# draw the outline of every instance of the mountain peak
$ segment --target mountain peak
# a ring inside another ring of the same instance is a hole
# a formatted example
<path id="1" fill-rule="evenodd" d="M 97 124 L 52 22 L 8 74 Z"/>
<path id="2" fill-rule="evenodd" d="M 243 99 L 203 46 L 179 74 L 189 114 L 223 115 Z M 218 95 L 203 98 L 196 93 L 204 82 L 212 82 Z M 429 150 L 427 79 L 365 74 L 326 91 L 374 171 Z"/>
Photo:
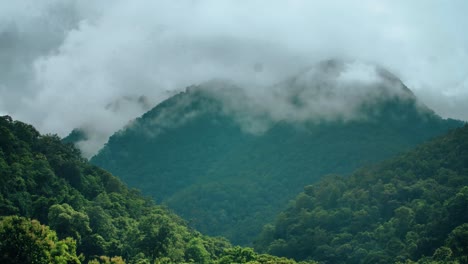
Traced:
<path id="1" fill-rule="evenodd" d="M 341 76 L 348 81 L 354 79 L 342 72 L 349 66 L 330 63 L 325 68 L 315 70 L 330 78 L 314 79 L 310 81 L 322 81 L 323 86 L 300 86 L 300 79 L 306 75 L 300 74 L 287 86 L 274 86 L 256 94 L 247 89 L 235 86 L 228 81 L 216 80 L 191 87 L 161 103 L 122 131 L 112 136 L 106 145 L 91 161 L 117 174 L 131 186 L 141 188 L 144 193 L 164 202 L 188 220 L 192 225 L 210 234 L 227 236 L 236 243 L 248 243 L 254 234 L 305 185 L 313 182 L 325 173 L 347 173 L 361 165 L 387 157 L 461 124 L 442 119 L 433 113 L 421 114 L 413 97 L 403 95 L 371 97 L 372 93 L 363 91 L 385 89 L 398 80 L 387 73 L 384 77 L 371 77 L 378 83 L 370 82 L 366 88 L 362 81 L 356 81 L 353 86 L 340 86 L 332 77 Z M 360 72 L 354 80 L 369 80 L 368 73 L 382 74 L 377 69 L 359 65 L 353 72 Z M 357 91 L 362 91 L 361 98 L 355 95 Z M 384 78 L 384 84 L 379 84 L 380 78 Z"/>
<path id="2" fill-rule="evenodd" d="M 388 70 L 378 65 L 371 63 L 354 60 L 347 61 L 332 59 L 320 62 L 313 66 L 275 86 L 285 88 L 285 90 L 307 90 L 315 96 L 340 97 L 346 97 L 346 98 L 359 96 L 366 100 L 372 100 L 378 97 L 393 97 L 410 98 L 415 99 L 414 94 L 405 86 L 401 80 Z"/>
<path id="3" fill-rule="evenodd" d="M 228 116 L 238 123 L 244 131 L 255 134 L 261 134 L 277 123 L 332 122 L 341 122 L 362 121 L 371 119 L 400 118 L 407 116 L 435 114 L 416 99 L 415 95 L 393 74 L 384 68 L 374 64 L 357 61 L 331 60 L 325 60 L 275 85 L 261 89 L 254 87 L 242 87 L 231 80 L 215 79 L 187 87 L 185 91 L 165 101 L 149 112 L 152 119 L 159 120 L 150 123 L 163 127 L 174 127 L 203 113 L 211 112 Z"/>

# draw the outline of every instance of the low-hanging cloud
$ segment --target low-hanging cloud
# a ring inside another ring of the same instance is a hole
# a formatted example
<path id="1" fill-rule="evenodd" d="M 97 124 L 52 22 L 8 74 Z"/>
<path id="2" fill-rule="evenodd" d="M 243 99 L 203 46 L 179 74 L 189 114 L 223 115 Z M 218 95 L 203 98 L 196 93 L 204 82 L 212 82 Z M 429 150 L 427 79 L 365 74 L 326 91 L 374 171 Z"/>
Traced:
<path id="1" fill-rule="evenodd" d="M 130 120 L 144 113 L 148 108 L 189 85 L 201 83 L 214 78 L 229 79 L 250 90 L 250 94 L 261 94 L 267 87 L 297 73 L 316 62 L 330 58 L 353 59 L 372 62 L 387 68 L 396 75 L 427 105 L 443 116 L 468 120 L 468 37 L 464 32 L 468 25 L 466 1 L 314 1 L 299 0 L 283 1 L 254 0 L 250 1 L 218 0 L 157 1 L 143 0 L 128 1 L 54 0 L 41 1 L 20 0 L 0 3 L 0 112 L 31 123 L 46 133 L 56 133 L 63 136 L 78 127 L 89 131 L 91 140 L 82 147 L 88 156 L 96 152 L 113 132 L 121 128 Z M 129 98 L 142 98 L 146 98 L 146 104 Z"/>
<path id="2" fill-rule="evenodd" d="M 217 102 L 222 102 L 219 111 L 223 112 L 234 119 L 244 131 L 256 134 L 261 134 L 279 122 L 292 124 L 331 122 L 368 121 L 380 116 L 381 107 L 372 107 L 383 103 L 397 100 L 403 103 L 415 103 L 418 110 L 427 113 L 427 107 L 419 101 L 409 89 L 396 77 L 384 69 L 373 64 L 356 61 L 326 60 L 306 69 L 302 72 L 274 85 L 260 89 L 242 89 L 231 83 L 221 80 L 214 80 L 193 88 L 193 90 L 200 90 L 205 96 L 215 98 Z M 194 102 L 198 101 L 196 96 L 192 96 Z"/>

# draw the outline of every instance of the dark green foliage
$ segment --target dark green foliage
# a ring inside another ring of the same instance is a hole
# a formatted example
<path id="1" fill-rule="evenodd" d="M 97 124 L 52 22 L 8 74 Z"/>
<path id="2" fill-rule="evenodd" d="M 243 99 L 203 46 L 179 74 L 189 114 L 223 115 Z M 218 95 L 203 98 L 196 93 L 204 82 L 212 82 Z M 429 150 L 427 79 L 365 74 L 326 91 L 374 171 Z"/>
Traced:
<path id="1" fill-rule="evenodd" d="M 90 164 L 80 156 L 80 152 L 70 144 L 63 144 L 56 135 L 40 135 L 33 127 L 6 117 L 0 117 L 0 216 L 6 216 L 0 220 L 0 263 L 78 263 L 85 258 L 92 263 L 140 263 L 181 263 L 185 262 L 218 263 L 223 257 L 232 255 L 229 250 L 233 247 L 224 239 L 207 237 L 187 227 L 184 221 L 163 207 L 155 205 L 151 200 L 143 197 L 137 191 L 129 189 L 111 174 Z M 25 218 L 37 219 L 51 228 L 39 224 L 37 220 L 29 220 Z M 80 259 L 76 257 L 76 252 L 85 256 Z"/>
<path id="2" fill-rule="evenodd" d="M 165 101 L 139 118 L 128 127 L 112 136 L 104 148 L 90 161 L 118 176 L 131 186 L 141 189 L 143 193 L 167 204 L 197 229 L 205 233 L 225 236 L 235 243 L 248 244 L 258 234 L 265 223 L 270 222 L 305 185 L 315 182 L 324 174 L 349 173 L 360 166 L 384 159 L 407 149 L 430 138 L 463 124 L 453 120 L 444 120 L 428 110 L 419 107 L 413 98 L 394 98 L 364 106 L 369 118 L 358 121 L 306 121 L 301 123 L 275 122 L 262 117 L 262 122 L 269 122 L 270 129 L 260 134 L 246 133 L 238 122 L 256 125 L 240 113 L 226 111 L 221 99 L 201 86 L 179 94 Z M 230 98 L 243 98 L 238 90 L 228 91 Z"/>
<path id="3" fill-rule="evenodd" d="M 62 139 L 62 142 L 67 143 L 75 144 L 76 143 L 87 140 L 88 138 L 88 137 L 85 131 L 81 129 L 74 129 L 69 135 Z"/>
<path id="4" fill-rule="evenodd" d="M 305 187 L 303 192 L 290 204 L 289 208 L 278 216 L 274 225 L 267 225 L 255 245 L 258 250 L 288 257 L 292 257 L 298 260 L 312 258 L 325 263 L 390 263 L 398 261 L 405 263 L 468 263 L 468 126 L 464 126 L 421 146 L 412 151 L 375 166 L 358 170 L 348 178 L 330 176 L 315 184 Z"/>

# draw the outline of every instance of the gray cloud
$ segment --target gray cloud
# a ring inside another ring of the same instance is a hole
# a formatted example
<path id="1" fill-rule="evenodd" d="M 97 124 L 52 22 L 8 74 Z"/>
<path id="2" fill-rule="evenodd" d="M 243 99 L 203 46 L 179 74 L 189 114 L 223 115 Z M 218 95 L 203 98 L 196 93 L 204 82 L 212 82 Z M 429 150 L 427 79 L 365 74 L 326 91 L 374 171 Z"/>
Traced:
<path id="1" fill-rule="evenodd" d="M 267 86 L 278 82 L 321 60 L 332 58 L 355 59 L 379 64 L 396 74 L 427 105 L 443 116 L 468 120 L 466 104 L 468 97 L 468 37 L 464 32 L 468 25 L 468 3 L 463 0 L 446 2 L 440 1 L 310 1 L 302 0 L 280 1 L 255 0 L 249 1 L 220 0 L 154 1 L 147 0 L 125 1 L 65 1 L 53 0 L 41 1 L 20 0 L 0 3 L 0 113 L 6 113 L 33 124 L 43 132 L 57 133 L 63 136 L 76 127 L 86 128 L 92 132 L 91 140 L 83 147 L 88 155 L 96 151 L 113 132 L 123 127 L 129 120 L 142 114 L 147 109 L 139 103 L 125 98 L 137 98 L 144 95 L 150 105 L 154 105 L 184 87 L 214 78 L 230 79 L 248 89 L 249 95 L 262 94 Z M 119 102 L 119 107 L 108 107 Z"/>
<path id="2" fill-rule="evenodd" d="M 228 82 L 222 81 L 213 81 L 202 84 L 199 88 L 223 102 L 222 110 L 230 116 L 234 117 L 244 130 L 253 133 L 262 133 L 272 125 L 278 122 L 301 123 L 305 121 L 320 122 L 336 121 L 343 122 L 372 119 L 378 112 L 377 108 L 369 113 L 369 106 L 397 98 L 403 101 L 416 101 L 413 93 L 405 87 L 403 83 L 390 73 L 374 64 L 355 61 L 328 60 L 319 63 L 286 80 L 263 89 L 241 89 Z M 422 111 L 427 109 L 422 103 L 419 107 Z"/>

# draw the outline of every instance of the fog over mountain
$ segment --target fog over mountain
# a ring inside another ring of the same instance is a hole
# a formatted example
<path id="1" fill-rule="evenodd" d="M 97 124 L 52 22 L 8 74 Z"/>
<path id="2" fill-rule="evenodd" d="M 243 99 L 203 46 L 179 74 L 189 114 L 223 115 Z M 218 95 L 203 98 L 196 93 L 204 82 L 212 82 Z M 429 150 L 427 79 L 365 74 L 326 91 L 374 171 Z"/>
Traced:
<path id="1" fill-rule="evenodd" d="M 87 155 L 91 155 L 98 150 L 111 134 L 156 104 L 188 86 L 216 79 L 231 79 L 234 86 L 245 90 L 248 97 L 273 116 L 284 118 L 302 118 L 271 99 L 281 95 L 281 90 L 273 89 L 287 78 L 305 71 L 318 62 L 332 58 L 349 61 L 343 78 L 372 81 L 375 75 L 369 65 L 377 65 L 395 74 L 426 105 L 442 116 L 468 120 L 468 37 L 464 32 L 468 25 L 466 1 L 324 1 L 233 1 L 198 0 L 186 1 L 94 1 L 52 0 L 42 1 L 19 0 L 0 2 L 0 114 L 9 114 L 33 124 L 44 133 L 57 133 L 63 137 L 76 127 L 88 131 L 90 141 L 82 147 Z M 327 102 L 326 106 L 308 110 L 325 118 L 342 109 L 339 101 Z M 368 98 L 368 94 L 353 90 L 352 99 Z"/>

